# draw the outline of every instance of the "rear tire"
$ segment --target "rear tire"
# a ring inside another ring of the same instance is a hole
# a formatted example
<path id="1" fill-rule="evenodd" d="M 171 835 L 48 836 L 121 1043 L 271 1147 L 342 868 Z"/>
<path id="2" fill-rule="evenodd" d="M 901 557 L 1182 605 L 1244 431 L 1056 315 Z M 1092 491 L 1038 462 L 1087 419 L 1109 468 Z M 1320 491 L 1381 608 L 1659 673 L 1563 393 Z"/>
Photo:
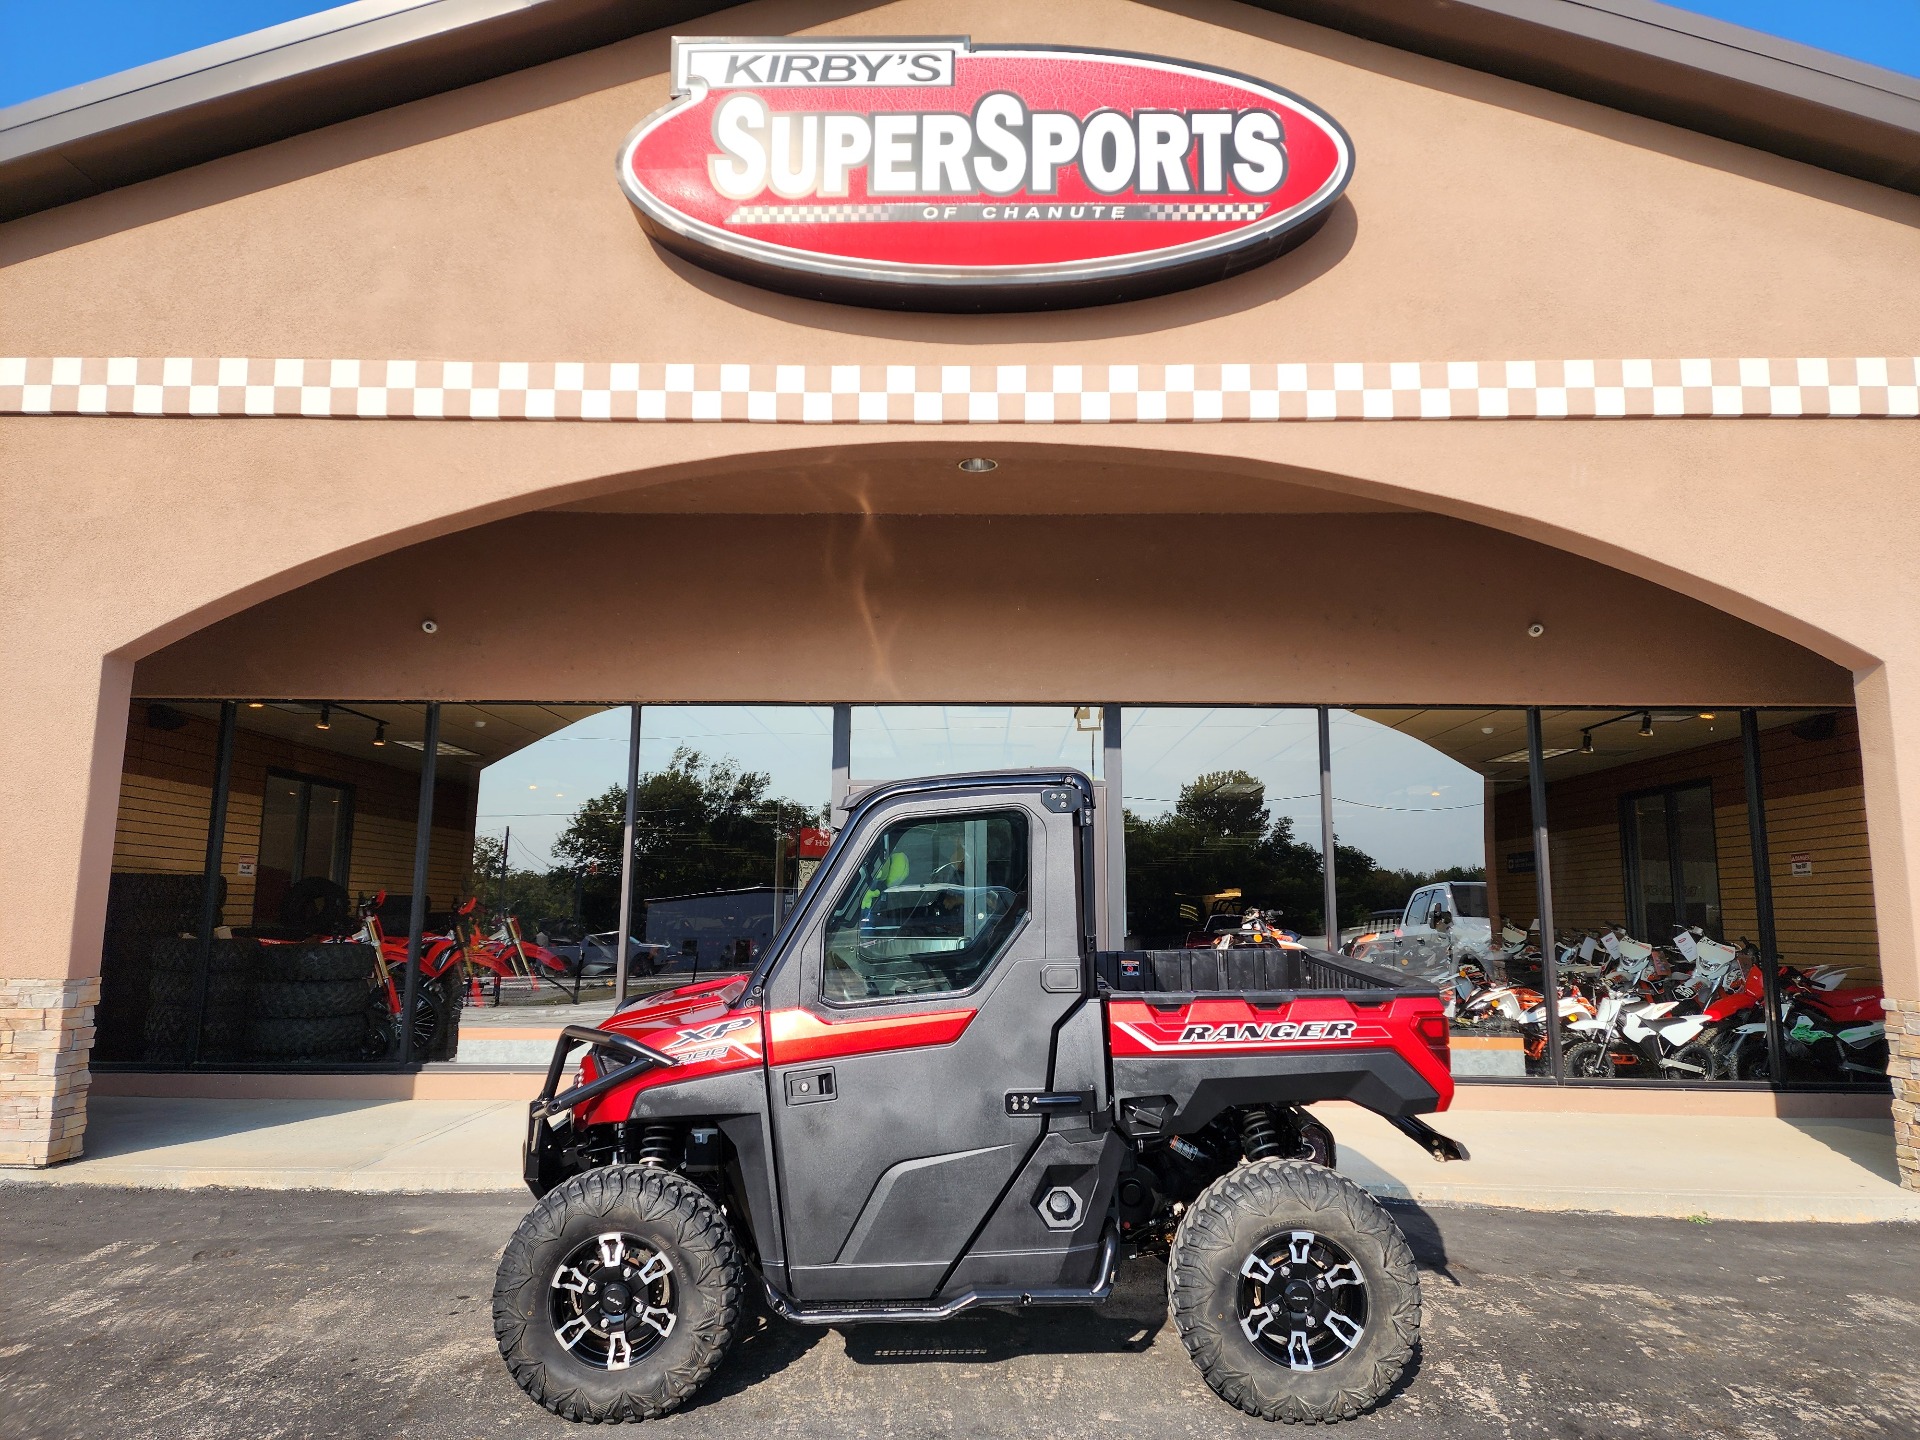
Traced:
<path id="1" fill-rule="evenodd" d="M 1301 1161 L 1266 1160 L 1239 1167 L 1206 1189 L 1184 1215 L 1168 1255 L 1169 1314 L 1189 1354 L 1214 1392 L 1251 1416 L 1291 1423 L 1324 1423 L 1350 1419 L 1373 1407 L 1401 1379 L 1419 1336 L 1420 1300 L 1417 1269 L 1401 1229 L 1370 1195 L 1334 1172 Z M 1339 1301 L 1335 1313 L 1296 1325 L 1286 1317 L 1294 1280 L 1304 1281 L 1310 1307 Z M 1278 1255 L 1309 1257 L 1283 1272 Z M 1278 1358 L 1276 1346 L 1294 1359 Z"/>
<path id="2" fill-rule="evenodd" d="M 1698 1076 L 1689 1070 L 1674 1068 L 1665 1069 L 1668 1078 L 1687 1082 L 1714 1081 L 1726 1078 L 1724 1071 L 1724 1055 L 1708 1040 L 1695 1040 L 1679 1048 L 1670 1059 L 1681 1065 L 1695 1065 L 1699 1067 Z"/>
<path id="3" fill-rule="evenodd" d="M 745 1266 L 726 1220 L 709 1196 L 684 1177 L 657 1167 L 612 1166 L 574 1177 L 551 1191 L 524 1220 L 502 1254 L 492 1308 L 497 1341 L 511 1373 L 531 1398 L 565 1419 L 597 1423 L 655 1419 L 677 1409 L 709 1379 L 735 1338 L 745 1304 Z M 610 1237 L 623 1252 L 621 1262 L 635 1261 L 628 1311 L 624 1357 L 612 1347 L 613 1326 L 572 1287 L 593 1281 L 603 1285 L 610 1273 L 603 1263 Z M 645 1298 L 637 1282 L 657 1273 Z"/>

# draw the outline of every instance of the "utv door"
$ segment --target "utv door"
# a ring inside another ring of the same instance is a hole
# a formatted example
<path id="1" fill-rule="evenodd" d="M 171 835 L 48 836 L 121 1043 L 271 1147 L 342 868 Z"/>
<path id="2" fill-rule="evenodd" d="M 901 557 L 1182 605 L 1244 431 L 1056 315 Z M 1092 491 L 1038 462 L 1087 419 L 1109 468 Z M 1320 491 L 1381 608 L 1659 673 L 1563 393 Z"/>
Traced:
<path id="1" fill-rule="evenodd" d="M 769 1081 L 792 1293 L 801 1300 L 904 1300 L 929 1298 L 986 1222 L 1040 1139 L 1041 1121 L 1008 1096 L 1048 1090 L 1055 1029 L 1084 1001 L 1078 937 L 1077 815 L 1047 809 L 1036 786 L 905 794 L 855 814 L 853 828 L 769 986 Z"/>

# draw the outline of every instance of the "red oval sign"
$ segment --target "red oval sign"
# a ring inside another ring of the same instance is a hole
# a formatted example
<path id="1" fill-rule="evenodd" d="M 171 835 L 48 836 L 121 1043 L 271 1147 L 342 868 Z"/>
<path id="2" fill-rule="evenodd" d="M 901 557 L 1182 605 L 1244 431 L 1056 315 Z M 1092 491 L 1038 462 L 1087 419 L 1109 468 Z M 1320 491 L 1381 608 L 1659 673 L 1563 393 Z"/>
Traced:
<path id="1" fill-rule="evenodd" d="M 674 39 L 674 99 L 629 135 L 618 157 L 619 180 L 650 234 L 663 246 L 719 273 L 814 297 L 909 308 L 1001 311 L 1099 303 L 1195 285 L 1260 264 L 1308 236 L 1345 187 L 1353 166 L 1351 142 L 1331 117 L 1266 82 L 1187 62 L 1114 52 L 972 44 L 966 39 Z"/>

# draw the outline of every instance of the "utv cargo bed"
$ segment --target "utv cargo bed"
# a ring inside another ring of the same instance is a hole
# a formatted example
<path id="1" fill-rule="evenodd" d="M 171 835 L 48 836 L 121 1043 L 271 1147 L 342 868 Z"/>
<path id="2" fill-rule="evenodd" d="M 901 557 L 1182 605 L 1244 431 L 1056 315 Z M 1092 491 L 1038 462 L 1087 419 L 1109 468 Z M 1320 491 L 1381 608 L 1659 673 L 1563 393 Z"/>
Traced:
<path id="1" fill-rule="evenodd" d="M 1217 950 L 1097 951 L 1096 968 L 1107 1012 L 1114 1092 L 1122 1122 L 1133 1134 L 1190 1133 L 1224 1109 L 1251 1104 L 1300 1105 L 1348 1098 L 1391 1118 L 1444 1110 L 1452 1095 L 1447 1026 L 1435 987 L 1402 972 L 1321 951 L 1264 946 Z"/>
<path id="2" fill-rule="evenodd" d="M 1096 973 L 1105 988 L 1116 993 L 1192 994 L 1230 992 L 1264 995 L 1313 995 L 1350 994 L 1369 1001 L 1380 999 L 1378 992 L 1439 997 L 1436 987 L 1402 971 L 1323 951 L 1291 947 L 1249 946 L 1229 949 L 1102 951 L 1096 953 Z"/>

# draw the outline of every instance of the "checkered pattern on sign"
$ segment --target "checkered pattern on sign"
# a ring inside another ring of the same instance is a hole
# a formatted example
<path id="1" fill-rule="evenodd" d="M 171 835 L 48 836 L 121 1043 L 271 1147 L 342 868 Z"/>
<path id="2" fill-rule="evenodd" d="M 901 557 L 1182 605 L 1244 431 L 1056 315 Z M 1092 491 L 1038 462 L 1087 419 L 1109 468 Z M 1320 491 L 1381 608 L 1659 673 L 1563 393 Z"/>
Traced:
<path id="1" fill-rule="evenodd" d="M 1912 417 L 1920 415 L 1920 358 L 1854 358 L 1154 364 L 853 365 L 214 358 L 0 358 L 0 415 L 701 421 L 788 423 L 1142 423 L 1244 421 L 1819 417 Z"/>
<path id="2" fill-rule="evenodd" d="M 728 216 L 728 224 L 827 223 L 865 222 L 883 221 L 889 218 L 890 206 L 885 204 L 849 204 L 835 205 L 756 205 L 739 207 Z"/>
<path id="3" fill-rule="evenodd" d="M 1152 220 L 1213 222 L 1254 220 L 1263 215 L 1268 207 L 1264 202 L 1236 203 L 1156 203 L 1147 206 L 1147 218 Z"/>

